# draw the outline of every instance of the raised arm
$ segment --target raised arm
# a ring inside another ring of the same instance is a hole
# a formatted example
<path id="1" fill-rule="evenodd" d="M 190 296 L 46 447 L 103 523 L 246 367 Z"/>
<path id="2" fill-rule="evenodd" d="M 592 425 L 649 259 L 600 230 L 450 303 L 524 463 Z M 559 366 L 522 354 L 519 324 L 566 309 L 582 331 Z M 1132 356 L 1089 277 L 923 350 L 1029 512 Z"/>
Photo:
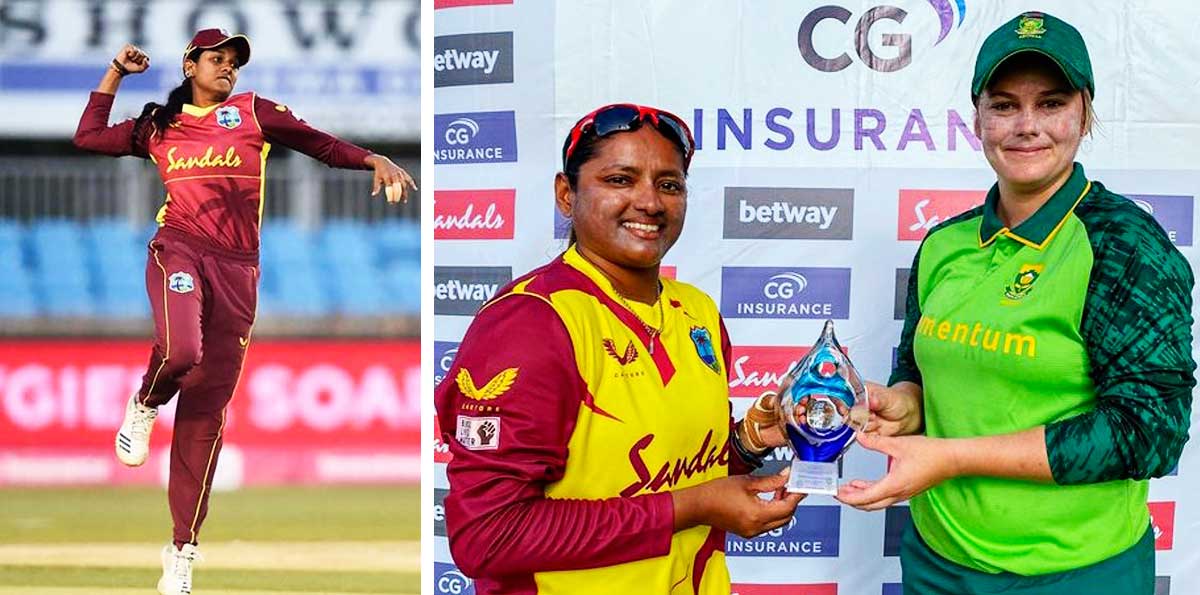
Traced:
<path id="1" fill-rule="evenodd" d="M 117 55 L 106 70 L 95 91 L 91 93 L 73 139 L 73 144 L 80 149 L 113 156 L 136 155 L 146 155 L 142 143 L 136 143 L 133 136 L 136 121 L 132 119 L 110 126 L 108 122 L 116 92 L 125 76 L 142 72 L 149 68 L 150 58 L 135 46 L 127 44 Z"/>

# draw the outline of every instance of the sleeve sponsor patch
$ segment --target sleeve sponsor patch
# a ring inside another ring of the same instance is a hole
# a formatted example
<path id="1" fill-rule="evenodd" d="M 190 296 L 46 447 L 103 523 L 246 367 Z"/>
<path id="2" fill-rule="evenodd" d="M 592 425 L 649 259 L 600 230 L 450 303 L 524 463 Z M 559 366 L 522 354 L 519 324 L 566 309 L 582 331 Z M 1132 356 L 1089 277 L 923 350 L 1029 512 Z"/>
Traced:
<path id="1" fill-rule="evenodd" d="M 469 371 L 463 366 L 456 377 L 456 382 L 463 395 L 470 399 L 481 401 L 495 399 L 509 390 L 515 382 L 519 369 L 515 367 L 505 369 L 492 378 L 482 387 L 477 387 Z"/>
<path id="2" fill-rule="evenodd" d="M 500 417 L 477 417 L 458 415 L 457 420 L 456 440 L 465 448 L 469 450 L 497 450 L 499 443 Z"/>

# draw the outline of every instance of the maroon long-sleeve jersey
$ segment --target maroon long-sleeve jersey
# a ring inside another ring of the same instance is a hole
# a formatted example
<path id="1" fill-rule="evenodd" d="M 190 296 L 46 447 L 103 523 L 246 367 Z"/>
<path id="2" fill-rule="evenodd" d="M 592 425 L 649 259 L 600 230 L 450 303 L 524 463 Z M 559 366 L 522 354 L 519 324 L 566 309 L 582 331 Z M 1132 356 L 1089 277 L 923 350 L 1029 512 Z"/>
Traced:
<path id="1" fill-rule="evenodd" d="M 368 169 L 363 160 L 372 153 L 310 126 L 286 107 L 248 92 L 230 96 L 225 102 L 204 108 L 186 104 L 178 118 L 159 135 L 150 124 L 138 127 L 135 118 L 110 126 L 108 121 L 115 96 L 93 91 L 74 137 L 76 147 L 113 156 L 133 155 L 153 160 L 168 192 L 165 201 L 157 216 L 159 224 L 206 240 L 219 247 L 245 253 L 257 253 L 265 187 L 266 158 L 273 142 L 300 151 L 335 168 Z"/>

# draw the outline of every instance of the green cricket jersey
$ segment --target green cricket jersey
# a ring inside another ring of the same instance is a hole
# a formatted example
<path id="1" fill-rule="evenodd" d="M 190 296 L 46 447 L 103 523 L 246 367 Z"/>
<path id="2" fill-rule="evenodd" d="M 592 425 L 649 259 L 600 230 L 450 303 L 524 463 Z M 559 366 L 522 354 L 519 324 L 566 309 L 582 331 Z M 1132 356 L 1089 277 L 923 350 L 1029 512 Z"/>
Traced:
<path id="1" fill-rule="evenodd" d="M 1193 271 L 1156 222 L 1132 202 L 1087 179 L 1078 163 L 1068 181 L 1035 214 L 1012 230 L 1005 227 L 995 214 L 999 191 L 993 186 L 984 204 L 935 227 L 919 247 L 910 277 L 906 317 L 898 357 L 890 382 L 910 381 L 923 385 L 926 434 L 932 437 L 967 437 L 1006 434 L 1046 424 L 1046 446 L 1055 484 L 982 477 L 954 478 L 912 499 L 911 512 L 918 531 L 933 550 L 953 562 L 982 571 L 1036 575 L 1078 568 L 1110 557 L 1132 546 L 1148 529 L 1147 478 L 1167 474 L 1177 462 L 1188 432 L 1195 365 L 1191 353 Z"/>

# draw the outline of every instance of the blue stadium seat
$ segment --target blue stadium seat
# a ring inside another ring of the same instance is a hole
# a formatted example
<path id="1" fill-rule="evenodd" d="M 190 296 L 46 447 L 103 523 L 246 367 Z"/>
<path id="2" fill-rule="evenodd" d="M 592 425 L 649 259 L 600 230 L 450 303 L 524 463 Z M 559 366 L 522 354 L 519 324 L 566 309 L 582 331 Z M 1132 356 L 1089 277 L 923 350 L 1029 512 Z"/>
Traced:
<path id="1" fill-rule="evenodd" d="M 412 221 L 389 221 L 375 226 L 376 230 L 373 236 L 377 249 L 379 257 L 384 264 L 401 260 L 411 260 L 419 262 L 420 254 L 420 230 L 419 223 Z"/>
<path id="2" fill-rule="evenodd" d="M 263 225 L 261 232 L 261 260 L 264 265 L 290 265 L 300 263 L 306 264 L 312 262 L 312 243 L 310 235 L 292 224 L 285 222 L 271 222 Z"/>

